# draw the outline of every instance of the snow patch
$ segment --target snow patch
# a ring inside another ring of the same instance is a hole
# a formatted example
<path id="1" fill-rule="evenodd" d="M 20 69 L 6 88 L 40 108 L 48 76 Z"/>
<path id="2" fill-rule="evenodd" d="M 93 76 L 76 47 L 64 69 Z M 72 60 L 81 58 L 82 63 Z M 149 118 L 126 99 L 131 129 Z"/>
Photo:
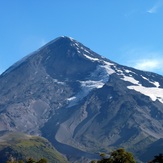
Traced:
<path id="1" fill-rule="evenodd" d="M 135 80 L 133 77 L 127 76 L 124 75 L 123 78 L 120 79 L 124 79 L 122 80 L 127 81 L 134 84 L 138 85 L 139 83 L 139 81 Z"/>
<path id="2" fill-rule="evenodd" d="M 99 66 L 103 69 L 100 70 L 105 71 L 106 71 L 107 75 L 111 75 L 111 74 L 115 73 L 115 70 L 114 70 L 110 67 L 114 65 L 113 63 L 101 60 L 100 59 L 91 57 L 85 54 L 84 55 L 85 57 L 92 61 L 96 61 L 100 63 L 100 62 L 104 62 L 102 63 L 104 64 Z"/>
<path id="3" fill-rule="evenodd" d="M 154 101 L 158 100 L 163 103 L 163 89 L 152 87 L 148 88 L 150 87 L 145 87 L 141 85 L 137 86 L 128 86 L 129 89 L 137 90 L 136 91 L 141 93 L 147 96 L 148 96 Z"/>
<path id="4" fill-rule="evenodd" d="M 66 83 L 62 82 L 61 82 L 56 79 L 53 79 L 53 82 L 63 85 Z"/>
<path id="5" fill-rule="evenodd" d="M 155 85 L 158 89 L 160 85 L 159 82 L 155 82 L 157 81 L 153 82 L 151 81 L 145 77 L 141 75 L 142 78 L 146 80 L 150 83 L 154 85 Z"/>
<path id="6" fill-rule="evenodd" d="M 102 88 L 105 83 L 104 83 L 101 81 L 94 81 L 88 80 L 90 81 L 79 81 L 81 85 L 81 90 L 74 96 L 67 99 L 68 103 L 69 103 L 68 107 L 74 106 L 75 105 L 85 97 L 89 94 L 89 92 L 93 90 L 93 89 L 97 89 Z"/>
<path id="7" fill-rule="evenodd" d="M 77 98 L 74 96 L 67 99 L 69 101 L 75 100 Z"/>
<path id="8" fill-rule="evenodd" d="M 109 77 L 113 72 L 114 74 L 114 70 L 109 66 L 113 65 L 113 64 L 109 62 L 104 62 L 106 63 L 102 65 L 98 65 L 95 71 L 91 73 L 89 78 L 87 80 L 83 81 L 77 81 L 79 82 L 81 86 L 81 90 L 74 96 L 67 99 L 68 104 L 69 103 L 68 107 L 74 106 L 75 105 L 90 93 L 93 89 L 97 89 L 102 88 L 109 79 Z"/>
<path id="9" fill-rule="evenodd" d="M 152 102 L 153 101 L 159 100 L 162 104 L 163 102 L 163 89 L 161 88 L 157 88 L 159 87 L 159 83 L 157 82 L 151 82 L 148 80 L 149 82 L 154 84 L 157 87 L 145 87 L 140 84 L 139 81 L 135 80 L 133 77 L 125 76 L 124 74 L 123 78 L 121 78 L 122 80 L 127 81 L 135 85 L 127 86 L 128 89 L 131 89 L 141 93 L 142 94 L 143 94 L 151 98 Z M 143 78 L 147 80 L 147 78 L 143 77 Z"/>
<path id="10" fill-rule="evenodd" d="M 158 89 L 160 85 L 159 82 L 155 82 L 157 81 L 153 82 L 154 86 L 155 85 Z"/>
<path id="11" fill-rule="evenodd" d="M 84 56 L 90 60 L 95 61 L 99 61 L 99 59 L 98 58 L 94 58 L 89 56 L 85 54 L 83 54 Z"/>
<path id="12" fill-rule="evenodd" d="M 113 63 L 108 62 L 104 61 L 104 65 L 100 66 L 103 67 L 106 71 L 108 75 L 110 75 L 116 72 L 114 71 L 116 70 L 114 70 L 110 67 L 114 65 L 115 66 Z"/>
<path id="13" fill-rule="evenodd" d="M 78 53 L 82 53 L 78 50 L 77 51 Z"/>
<path id="14" fill-rule="evenodd" d="M 120 74 L 123 74 L 123 71 L 118 69 L 115 70 Z"/>
<path id="15" fill-rule="evenodd" d="M 104 82 L 100 80 L 101 81 L 93 81 L 89 80 L 87 81 L 80 81 L 82 87 L 84 87 L 90 89 L 90 90 L 95 88 L 99 89 L 97 88 L 102 88 L 105 83 Z"/>
<path id="16" fill-rule="evenodd" d="M 72 41 L 73 41 L 75 40 L 71 37 L 67 37 Z"/>
<path id="17" fill-rule="evenodd" d="M 76 48 L 79 48 L 79 44 L 77 43 L 74 44 L 78 47 Z"/>
<path id="18" fill-rule="evenodd" d="M 85 52 L 90 53 L 88 50 L 84 49 Z"/>
<path id="19" fill-rule="evenodd" d="M 132 72 L 132 71 L 125 69 L 125 72 L 128 73 Z"/>
<path id="20" fill-rule="evenodd" d="M 147 78 L 141 75 L 142 78 L 146 80 L 149 80 Z"/>

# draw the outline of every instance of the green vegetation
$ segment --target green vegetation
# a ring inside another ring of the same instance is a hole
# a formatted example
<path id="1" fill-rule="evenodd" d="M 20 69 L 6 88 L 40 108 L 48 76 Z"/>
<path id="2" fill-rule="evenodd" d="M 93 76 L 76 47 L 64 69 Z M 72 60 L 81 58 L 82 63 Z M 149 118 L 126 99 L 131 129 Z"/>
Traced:
<path id="1" fill-rule="evenodd" d="M 49 141 L 41 137 L 37 136 L 33 136 L 20 133 L 11 133 L 6 135 L 0 139 L 0 162 L 5 162 L 11 158 L 13 159 L 11 160 L 22 160 L 24 161 L 30 159 L 28 158 L 32 158 L 35 160 L 43 161 L 44 160 L 40 160 L 44 158 L 49 161 L 47 162 L 50 163 L 64 163 L 68 161 L 49 143 Z M 38 163 L 45 163 L 43 162 L 35 162 Z"/>
<path id="2" fill-rule="evenodd" d="M 46 159 L 43 158 L 38 161 L 35 160 L 31 158 L 30 158 L 26 161 L 20 160 L 16 161 L 18 160 L 12 160 L 12 159 L 6 162 L 7 163 L 48 163 Z"/>
<path id="3" fill-rule="evenodd" d="M 132 154 L 133 153 L 128 152 L 121 148 L 116 150 L 112 152 L 111 152 L 109 157 L 106 157 L 105 154 L 102 154 L 100 155 L 102 159 L 98 161 L 93 161 L 90 163 L 136 163 L 136 162 Z"/>
<path id="4" fill-rule="evenodd" d="M 33 136 L 20 133 L 10 133 L 8 134 L 0 137 L 0 163 L 64 163 L 68 162 L 49 142 L 49 141 L 41 137 L 37 136 Z M 136 163 L 132 153 L 128 152 L 125 149 L 121 148 L 110 152 L 109 155 L 101 154 L 101 158 L 102 159 L 98 160 L 91 161 L 91 163 Z M 159 154 L 154 157 L 153 160 L 147 162 L 150 163 L 163 163 L 163 154 Z"/>

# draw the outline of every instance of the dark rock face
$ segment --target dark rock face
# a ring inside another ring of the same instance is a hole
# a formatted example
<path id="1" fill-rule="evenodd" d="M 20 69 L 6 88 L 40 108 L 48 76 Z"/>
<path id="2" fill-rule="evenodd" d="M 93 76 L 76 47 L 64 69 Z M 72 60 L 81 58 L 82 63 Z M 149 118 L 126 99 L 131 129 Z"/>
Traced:
<path id="1" fill-rule="evenodd" d="M 0 133 L 8 131 L 19 131 L 30 134 L 41 135 L 49 139 L 61 152 L 65 154 L 73 161 L 82 157 L 91 158 L 96 157 L 95 153 L 103 151 L 107 152 L 114 147 L 123 147 L 127 148 L 136 154 L 137 157 L 141 156 L 141 150 L 147 149 L 149 145 L 162 138 L 163 138 L 163 77 L 154 73 L 141 71 L 128 67 L 120 65 L 100 56 L 75 40 L 67 37 L 61 37 L 52 41 L 35 52 L 20 61 L 11 67 L 0 76 Z"/>
<path id="2" fill-rule="evenodd" d="M 82 53 L 84 53 L 85 52 L 80 49 L 79 50 L 79 45 L 72 42 L 69 38 L 64 38 L 66 39 L 59 39 L 56 43 L 54 47 L 53 44 L 46 49 L 47 50 L 49 50 L 48 57 L 46 54 L 45 58 L 44 56 L 42 62 L 45 67 L 47 73 L 54 78 L 56 78 L 65 81 L 66 79 L 71 80 L 78 80 L 83 78 L 87 76 L 92 71 L 95 69 L 97 64 L 93 62 L 90 63 L 89 60 L 84 57 L 83 57 Z M 42 53 L 47 53 L 45 52 L 44 52 Z"/>

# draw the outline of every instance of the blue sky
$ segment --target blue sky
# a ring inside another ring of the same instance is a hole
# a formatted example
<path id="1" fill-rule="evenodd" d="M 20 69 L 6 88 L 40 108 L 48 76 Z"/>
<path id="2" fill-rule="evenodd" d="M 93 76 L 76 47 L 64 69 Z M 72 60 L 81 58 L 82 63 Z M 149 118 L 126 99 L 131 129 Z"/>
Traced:
<path id="1" fill-rule="evenodd" d="M 101 1 L 97 0 L 83 0 L 81 1 L 73 0 L 2 0 L 0 2 L 0 73 L 1 73 L 18 60 L 30 53 L 36 50 L 43 45 L 57 37 L 64 35 L 72 37 L 85 45 L 94 51 L 103 56 L 118 63 L 144 70 L 156 72 L 163 75 L 163 16 L 163 0 L 105 0 Z"/>

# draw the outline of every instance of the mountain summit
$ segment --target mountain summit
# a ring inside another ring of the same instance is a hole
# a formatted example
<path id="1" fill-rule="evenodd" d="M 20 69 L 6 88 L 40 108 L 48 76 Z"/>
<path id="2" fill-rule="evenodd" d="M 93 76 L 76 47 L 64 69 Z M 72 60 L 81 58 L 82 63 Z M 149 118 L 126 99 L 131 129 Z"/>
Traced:
<path id="1" fill-rule="evenodd" d="M 108 152 L 113 148 L 124 147 L 133 152 L 139 160 L 144 161 L 149 158 L 142 158 L 143 152 L 147 153 L 148 149 L 158 142 L 162 141 L 163 135 L 163 76 L 154 73 L 142 71 L 129 67 L 120 65 L 108 59 L 102 57 L 74 39 L 64 36 L 56 39 L 50 42 L 31 54 L 27 56 L 13 65 L 0 76 L 0 136 L 7 132 L 22 132 L 33 135 L 41 135 L 48 139 L 59 151 L 67 156 L 72 162 L 81 158 L 92 158 L 96 157 L 95 153 L 102 152 Z M 151 156 L 160 151 L 151 151 Z"/>

